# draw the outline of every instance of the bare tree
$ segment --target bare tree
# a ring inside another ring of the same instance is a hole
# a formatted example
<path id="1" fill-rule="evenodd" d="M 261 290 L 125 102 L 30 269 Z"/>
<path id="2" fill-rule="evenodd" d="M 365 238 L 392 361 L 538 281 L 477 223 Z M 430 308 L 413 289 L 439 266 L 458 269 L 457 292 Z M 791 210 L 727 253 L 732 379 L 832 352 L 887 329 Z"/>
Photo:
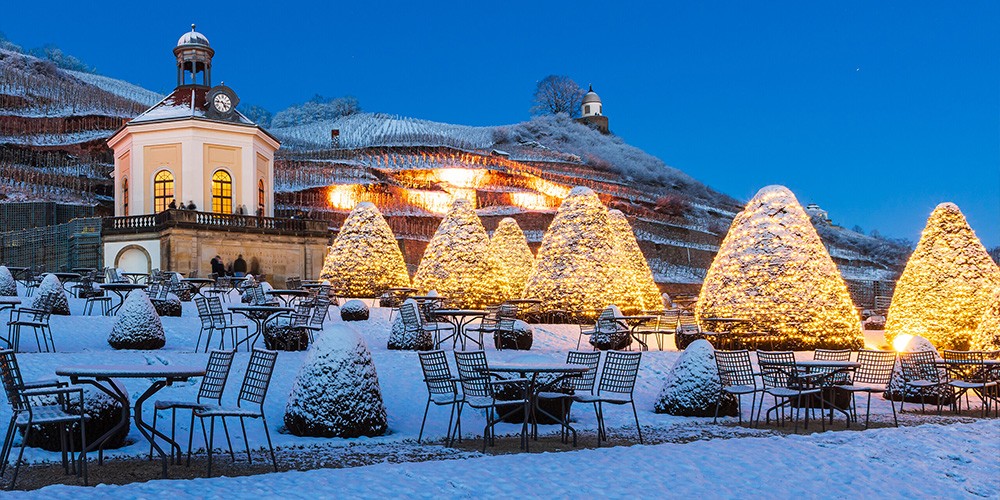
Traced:
<path id="1" fill-rule="evenodd" d="M 539 115 L 564 113 L 572 117 L 580 117 L 580 109 L 585 92 L 577 83 L 567 76 L 555 75 L 549 75 L 538 83 L 534 96 L 534 105 L 531 110 L 532 114 Z"/>

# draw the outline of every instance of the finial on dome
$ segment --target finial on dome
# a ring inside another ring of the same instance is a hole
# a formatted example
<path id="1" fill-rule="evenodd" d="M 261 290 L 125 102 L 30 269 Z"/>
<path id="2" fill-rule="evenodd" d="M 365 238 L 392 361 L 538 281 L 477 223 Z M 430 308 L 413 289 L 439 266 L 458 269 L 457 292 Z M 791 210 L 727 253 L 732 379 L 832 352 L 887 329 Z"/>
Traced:
<path id="1" fill-rule="evenodd" d="M 196 26 L 193 22 L 191 25 L 191 30 L 192 32 L 196 31 Z"/>
<path id="2" fill-rule="evenodd" d="M 592 85 L 593 84 L 589 84 L 589 88 L 588 90 L 589 92 L 593 92 Z"/>

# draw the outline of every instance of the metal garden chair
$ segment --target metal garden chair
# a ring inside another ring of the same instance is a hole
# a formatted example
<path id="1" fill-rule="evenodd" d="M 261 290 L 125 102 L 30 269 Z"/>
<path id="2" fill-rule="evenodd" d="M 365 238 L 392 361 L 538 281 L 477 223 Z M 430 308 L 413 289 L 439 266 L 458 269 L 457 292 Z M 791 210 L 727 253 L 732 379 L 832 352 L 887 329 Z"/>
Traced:
<path id="1" fill-rule="evenodd" d="M 938 360 L 936 351 L 919 351 L 915 352 L 903 352 L 899 354 L 904 386 L 904 390 L 911 388 L 918 392 L 921 400 L 921 411 L 925 412 L 925 396 L 930 395 L 935 397 L 938 409 L 938 413 L 940 416 L 944 398 L 944 394 L 949 385 L 949 381 L 946 371 L 938 366 Z M 905 400 L 905 393 L 904 398 L 901 402 L 900 410 L 902 413 Z"/>
<path id="2" fill-rule="evenodd" d="M 248 351 L 251 347 L 249 341 L 249 329 L 248 325 L 235 324 L 232 312 L 224 310 L 219 297 L 207 297 L 207 303 L 209 308 L 212 325 L 206 344 L 206 352 L 211 341 L 211 336 L 213 332 L 218 331 L 221 333 L 220 344 L 220 348 L 224 348 L 225 344 L 225 333 L 229 332 L 233 349 L 236 350 L 240 344 L 246 342 Z M 242 335 L 238 334 L 242 331 Z"/>
<path id="3" fill-rule="evenodd" d="M 462 410 L 467 405 L 474 409 L 485 411 L 486 421 L 483 438 L 483 452 L 485 452 L 488 441 L 493 446 L 495 438 L 495 425 L 508 416 L 524 411 L 524 406 L 530 402 L 526 392 L 527 380 L 522 378 L 510 379 L 503 379 L 489 372 L 485 351 L 455 351 L 454 355 L 463 393 L 463 401 L 459 403 L 457 420 L 460 424 Z M 497 389 L 510 386 L 518 387 L 521 395 L 511 400 L 503 400 L 502 403 L 515 405 L 511 411 L 502 415 L 498 412 Z M 527 421 L 522 425 L 521 446 L 527 445 Z"/>
<path id="4" fill-rule="evenodd" d="M 955 392 L 956 409 L 960 409 L 961 396 L 966 395 L 966 409 L 970 408 L 968 392 L 973 391 L 979 396 L 982 402 L 982 408 L 983 418 L 988 415 L 991 398 L 996 391 L 998 382 L 992 379 L 985 363 L 985 353 L 981 351 L 966 351 L 946 350 L 942 352 L 945 362 L 950 362 L 948 366 L 949 384 Z"/>
<path id="5" fill-rule="evenodd" d="M 813 360 L 834 361 L 850 361 L 852 353 L 851 349 L 834 350 L 824 349 L 814 349 Z M 834 384 L 844 384 L 848 382 L 850 374 L 846 371 L 840 371 L 830 376 L 828 380 Z M 830 368 L 817 367 L 813 368 L 813 372 L 830 374 L 837 370 Z"/>
<path id="6" fill-rule="evenodd" d="M 887 351 L 861 350 L 858 354 L 857 362 L 862 365 L 853 372 L 847 372 L 847 382 L 835 385 L 837 390 L 850 392 L 851 396 L 851 406 L 855 422 L 858 418 L 855 397 L 856 393 L 867 393 L 868 397 L 866 409 L 866 419 L 865 428 L 869 427 L 871 398 L 873 393 L 884 393 L 886 387 L 891 383 L 896 357 L 895 352 Z M 898 422 L 894 403 L 889 400 L 893 413 L 894 423 L 898 428 Z"/>
<path id="7" fill-rule="evenodd" d="M 795 365 L 794 353 L 790 351 L 774 352 L 757 350 L 757 354 L 763 385 L 764 393 L 772 396 L 775 401 L 775 406 L 768 409 L 765 415 L 765 421 L 769 423 L 770 413 L 775 410 L 777 419 L 777 410 L 781 410 L 783 420 L 784 407 L 795 404 L 795 411 L 793 415 L 793 425 L 797 431 L 798 414 L 805 405 L 810 403 L 802 397 L 813 397 L 821 394 L 822 389 L 814 385 L 811 381 L 823 378 L 826 374 L 818 372 L 807 374 L 799 373 Z M 764 399 L 762 395 L 757 412 L 757 423 L 759 421 Z M 823 415 L 824 410 L 821 397 L 821 419 L 824 429 L 826 420 Z M 805 428 L 808 428 L 809 414 L 809 408 L 805 410 Z"/>
<path id="8" fill-rule="evenodd" d="M 214 445 L 215 418 L 219 417 L 225 425 L 225 417 L 239 417 L 245 443 L 249 463 L 253 464 L 244 419 L 248 418 L 261 419 L 275 472 L 277 472 L 276 459 L 263 407 L 272 376 L 278 352 L 255 348 L 251 356 L 237 400 L 237 407 L 226 407 L 219 405 L 206 405 L 194 410 L 194 415 L 200 419 L 203 434 L 205 430 L 204 419 L 210 418 L 210 427 L 207 447 L 208 459 L 208 475 L 211 476 L 211 470 Z"/>
<path id="9" fill-rule="evenodd" d="M 176 425 L 176 416 L 177 410 L 188 410 L 192 412 L 189 430 L 188 465 L 190 461 L 194 431 L 194 409 L 204 408 L 206 404 L 213 403 L 220 406 L 224 390 L 230 371 L 235 351 L 212 350 L 210 354 L 205 375 L 202 379 L 197 396 L 195 401 L 187 400 L 158 400 L 154 402 L 153 434 L 154 440 L 158 414 L 163 410 L 171 410 L 171 440 L 174 440 Z M 234 454 L 225 420 L 223 418 L 223 424 L 231 456 Z M 150 458 L 152 458 L 153 446 L 151 441 L 150 446 Z"/>
<path id="10" fill-rule="evenodd" d="M 437 406 L 447 406 L 451 408 L 446 438 L 446 442 L 450 445 L 453 439 L 452 434 L 452 423 L 457 409 L 465 400 L 459 392 L 458 387 L 459 378 L 453 377 L 445 354 L 443 350 L 418 352 L 425 383 L 428 391 L 428 397 L 417 442 L 420 443 L 431 403 Z M 460 419 L 456 424 L 456 435 L 461 438 Z"/>
<path id="11" fill-rule="evenodd" d="M 561 429 L 563 443 L 566 442 L 570 419 L 570 408 L 567 408 L 567 403 L 571 402 L 575 394 L 594 394 L 594 387 L 596 382 L 601 353 L 600 351 L 569 351 L 567 355 L 566 364 L 579 365 L 589 367 L 588 371 L 578 376 L 573 376 L 562 379 L 558 386 L 563 392 L 541 390 L 536 396 L 537 403 L 546 400 L 560 400 L 561 413 L 564 417 L 563 425 Z M 537 439 L 537 423 L 533 429 L 533 434 Z M 576 434 L 574 430 L 573 435 L 574 447 L 576 444 Z"/>
<path id="12" fill-rule="evenodd" d="M 596 394 L 577 394 L 573 396 L 574 401 L 594 404 L 595 411 L 598 422 L 598 446 L 602 440 L 608 440 L 604 421 L 603 404 L 623 405 L 630 404 L 632 408 L 640 443 L 643 443 L 642 433 L 637 414 L 633 394 L 641 358 L 641 351 L 632 352 L 614 351 L 609 351 L 606 356 Z"/>
<path id="13" fill-rule="evenodd" d="M 752 394 L 751 411 L 751 426 L 753 422 L 753 416 L 756 405 L 757 393 L 763 392 L 762 388 L 758 386 L 757 379 L 758 373 L 754 372 L 749 351 L 744 349 L 733 351 L 715 350 L 715 356 L 721 387 L 715 404 L 715 415 L 713 423 L 717 422 L 720 403 L 727 394 L 735 397 L 738 404 L 738 415 L 739 423 L 742 424 L 742 395 Z"/>
<path id="14" fill-rule="evenodd" d="M 31 328 L 35 335 L 38 352 L 42 352 L 42 346 L 44 342 L 45 352 L 50 352 L 50 342 L 51 344 L 51 353 L 56 351 L 50 325 L 51 312 L 56 299 L 55 293 L 48 293 L 41 296 L 38 308 L 23 307 L 11 310 L 10 319 L 7 324 L 8 328 L 8 335 L 6 339 L 0 339 L 5 341 L 9 347 L 15 351 L 19 350 L 21 332 L 22 328 Z"/>
<path id="15" fill-rule="evenodd" d="M 430 333 L 432 336 L 435 349 L 440 348 L 441 343 L 455 335 L 455 330 L 453 326 L 446 323 L 429 321 L 426 321 L 422 312 L 422 308 L 412 302 L 404 302 L 400 307 L 400 313 L 404 327 L 408 331 L 422 331 Z M 451 332 L 442 339 L 441 332 Z"/>

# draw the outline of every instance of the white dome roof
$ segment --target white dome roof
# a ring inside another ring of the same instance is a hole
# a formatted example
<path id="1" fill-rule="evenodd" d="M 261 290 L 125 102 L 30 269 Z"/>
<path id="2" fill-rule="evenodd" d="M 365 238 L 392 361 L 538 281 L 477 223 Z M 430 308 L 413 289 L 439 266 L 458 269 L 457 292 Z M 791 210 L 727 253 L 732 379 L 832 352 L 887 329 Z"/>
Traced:
<path id="1" fill-rule="evenodd" d="M 177 46 L 190 45 L 202 45 L 208 47 L 210 46 L 209 41 L 206 36 L 194 30 L 196 25 L 192 24 L 190 32 L 185 33 L 178 39 Z"/>
<path id="2" fill-rule="evenodd" d="M 582 101 L 584 104 L 593 103 L 601 103 L 601 100 L 597 93 L 593 91 L 593 90 L 591 85 L 588 92 L 584 96 Z"/>

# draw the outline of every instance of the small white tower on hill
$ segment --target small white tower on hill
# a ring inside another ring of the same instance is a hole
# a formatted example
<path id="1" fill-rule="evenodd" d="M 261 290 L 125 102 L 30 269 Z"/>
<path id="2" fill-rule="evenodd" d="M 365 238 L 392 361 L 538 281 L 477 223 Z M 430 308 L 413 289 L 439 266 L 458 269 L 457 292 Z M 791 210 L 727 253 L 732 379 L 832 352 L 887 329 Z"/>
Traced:
<path id="1" fill-rule="evenodd" d="M 581 111 L 582 117 L 595 116 L 600 116 L 603 114 L 602 109 L 602 103 L 600 98 L 597 93 L 593 91 L 592 84 L 588 91 L 584 96 L 582 102 L 582 109 Z"/>

